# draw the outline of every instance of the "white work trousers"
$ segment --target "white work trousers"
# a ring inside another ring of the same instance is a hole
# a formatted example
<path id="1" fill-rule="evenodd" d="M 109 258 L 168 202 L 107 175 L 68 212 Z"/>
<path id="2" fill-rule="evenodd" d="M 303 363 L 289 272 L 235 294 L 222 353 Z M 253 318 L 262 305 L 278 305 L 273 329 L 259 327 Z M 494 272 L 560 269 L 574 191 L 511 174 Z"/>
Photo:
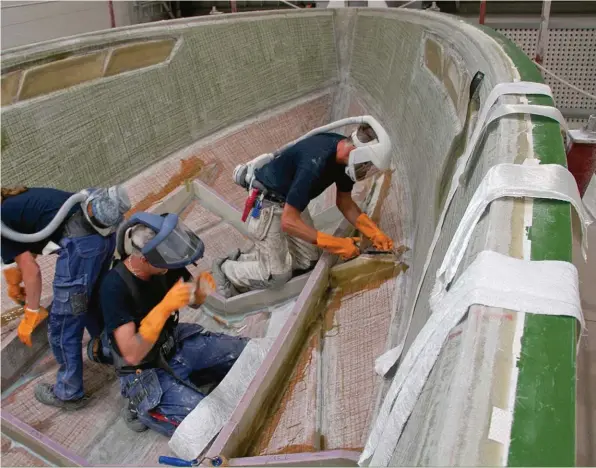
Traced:
<path id="1" fill-rule="evenodd" d="M 266 207 L 262 208 L 259 218 L 248 217 L 248 230 L 254 242 L 254 247 L 247 252 L 241 254 L 237 261 L 229 260 L 225 261 L 221 267 L 222 271 L 239 292 L 244 292 L 255 289 L 274 289 L 282 286 L 292 277 L 292 273 L 297 270 L 307 270 L 313 267 L 321 253 L 318 247 L 302 240 L 284 233 L 281 227 L 282 208 L 278 205 L 265 202 Z M 303 221 L 310 226 L 314 225 L 307 208 L 302 214 Z"/>

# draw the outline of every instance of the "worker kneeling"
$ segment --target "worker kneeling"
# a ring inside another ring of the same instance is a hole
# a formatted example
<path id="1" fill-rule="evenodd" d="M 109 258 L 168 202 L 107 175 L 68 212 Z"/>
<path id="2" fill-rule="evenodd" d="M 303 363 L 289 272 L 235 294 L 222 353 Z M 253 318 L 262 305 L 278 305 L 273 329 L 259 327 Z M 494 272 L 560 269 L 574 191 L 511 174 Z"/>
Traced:
<path id="1" fill-rule="evenodd" d="M 122 395 L 128 399 L 128 404 L 121 412 L 129 428 L 139 432 L 150 428 L 170 437 L 177 426 L 205 396 L 192 382 L 199 372 L 208 373 L 212 379 L 221 380 L 237 359 L 247 343 L 248 339 L 207 332 L 200 325 L 192 323 L 178 323 L 178 310 L 190 304 L 200 305 L 208 294 L 216 288 L 213 279 L 208 273 L 200 275 L 195 284 L 189 281 L 193 278 L 185 267 L 202 257 L 204 250 L 203 242 L 174 214 L 162 215 L 142 213 L 133 216 L 119 228 L 117 247 L 123 261 L 119 263 L 107 274 L 100 288 L 100 301 L 115 367 L 120 379 Z"/>
<path id="2" fill-rule="evenodd" d="M 393 242 L 358 206 L 352 199 L 351 192 L 355 182 L 360 181 L 377 171 L 389 169 L 391 144 L 388 135 L 379 123 L 370 115 L 342 120 L 312 131 L 297 141 L 279 151 L 277 155 L 262 155 L 247 164 L 238 166 L 234 172 L 234 181 L 249 190 L 250 194 L 243 218 L 248 217 L 248 230 L 254 241 L 254 247 L 248 252 L 242 254 L 238 251 L 213 263 L 213 273 L 220 295 L 228 297 L 254 289 L 282 287 L 296 272 L 310 270 L 319 258 L 320 248 L 347 259 L 358 256 L 360 251 L 353 238 L 337 237 L 315 230 L 307 209 L 308 204 L 332 184 L 336 184 L 336 205 L 346 219 L 371 240 L 375 248 L 382 250 L 392 250 Z M 349 137 L 334 133 L 325 133 L 329 129 L 355 123 L 361 124 Z"/>

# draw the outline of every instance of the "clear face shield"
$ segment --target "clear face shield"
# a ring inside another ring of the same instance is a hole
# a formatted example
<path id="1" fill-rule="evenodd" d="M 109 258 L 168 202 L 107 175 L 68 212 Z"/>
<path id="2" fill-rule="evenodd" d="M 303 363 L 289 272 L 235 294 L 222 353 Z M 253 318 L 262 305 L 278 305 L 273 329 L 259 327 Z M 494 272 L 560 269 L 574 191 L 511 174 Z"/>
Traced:
<path id="1" fill-rule="evenodd" d="M 204 245 L 201 239 L 193 232 L 185 224 L 176 214 L 168 214 L 160 215 L 149 213 L 137 213 L 121 226 L 118 232 L 117 245 L 119 254 L 123 259 L 128 253 L 125 243 L 127 237 L 132 246 L 140 252 L 152 266 L 162 269 L 172 269 L 181 268 L 195 262 L 204 255 Z M 133 227 L 140 224 L 149 227 L 156 235 L 141 248 L 134 241 L 134 235 L 131 237 Z"/>
<path id="2" fill-rule="evenodd" d="M 358 182 L 370 177 L 379 172 L 378 168 L 372 162 L 372 152 L 378 143 L 376 139 L 366 143 L 360 141 L 357 136 L 357 131 L 354 131 L 351 136 L 351 140 L 355 148 L 350 152 L 348 164 L 346 168 L 346 173 L 354 182 Z"/>
<path id="3" fill-rule="evenodd" d="M 191 231 L 182 221 L 178 221 L 174 229 L 160 242 L 149 249 L 151 242 L 141 251 L 150 264 L 157 268 L 179 268 L 192 263 L 202 257 L 204 251 L 204 247 L 203 243 L 198 236 Z"/>

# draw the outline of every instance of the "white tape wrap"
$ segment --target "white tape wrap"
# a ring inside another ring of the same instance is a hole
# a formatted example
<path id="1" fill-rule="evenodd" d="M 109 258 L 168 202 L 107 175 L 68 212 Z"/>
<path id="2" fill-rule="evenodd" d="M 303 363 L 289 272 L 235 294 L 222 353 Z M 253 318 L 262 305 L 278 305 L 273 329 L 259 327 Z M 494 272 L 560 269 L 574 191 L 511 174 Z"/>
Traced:
<path id="1" fill-rule="evenodd" d="M 552 93 L 548 85 L 531 82 L 516 82 L 514 83 L 501 83 L 495 86 L 489 94 L 480 111 L 475 128 L 467 144 L 464 152 L 457 162 L 456 169 L 452 177 L 448 193 L 441 213 L 438 220 L 433 238 L 429 247 L 422 273 L 419 280 L 413 302 L 408 315 L 408 320 L 406 328 L 406 335 L 400 344 L 386 352 L 376 360 L 375 371 L 381 375 L 385 375 L 395 364 L 401 355 L 414 312 L 432 257 L 440 236 L 445 218 L 451 203 L 460 184 L 461 179 L 476 148 L 490 124 L 496 120 L 505 116 L 523 113 L 540 115 L 550 118 L 560 123 L 567 132 L 567 126 L 565 121 L 558 109 L 548 106 L 530 105 L 526 104 L 502 105 L 493 110 L 493 106 L 501 96 L 516 94 L 546 95 L 552 98 Z"/>
<path id="2" fill-rule="evenodd" d="M 491 251 L 482 251 L 454 284 L 450 290 L 431 302 L 431 316 L 412 344 L 399 367 L 377 417 L 359 462 L 361 466 L 388 466 L 398 441 L 423 387 L 449 333 L 466 314 L 470 306 L 475 304 L 537 314 L 574 317 L 584 324 L 579 297 L 577 271 L 571 263 L 556 261 L 528 261 L 516 259 Z"/>
<path id="3" fill-rule="evenodd" d="M 591 220 L 584 208 L 574 177 L 566 168 L 555 164 L 528 166 L 530 165 L 502 164 L 492 167 L 486 174 L 473 196 L 462 218 L 447 250 L 442 263 L 436 273 L 437 280 L 432 295 L 435 296 L 448 287 L 454 277 L 463 258 L 474 229 L 480 218 L 490 203 L 498 198 L 507 197 L 527 197 L 562 200 L 570 202 L 575 209 L 581 221 L 582 235 L 582 251 L 585 261 L 587 257 L 587 234 L 586 230 Z"/>

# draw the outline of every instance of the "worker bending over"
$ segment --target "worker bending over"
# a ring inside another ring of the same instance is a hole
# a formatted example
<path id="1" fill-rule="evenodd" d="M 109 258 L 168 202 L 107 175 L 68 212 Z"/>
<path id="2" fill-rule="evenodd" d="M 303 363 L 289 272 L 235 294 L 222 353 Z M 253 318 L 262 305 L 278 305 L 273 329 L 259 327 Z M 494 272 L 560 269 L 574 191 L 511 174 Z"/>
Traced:
<path id="1" fill-rule="evenodd" d="M 207 332 L 196 323 L 178 323 L 178 310 L 192 303 L 198 306 L 203 302 L 207 294 L 215 289 L 213 278 L 207 273 L 200 275 L 195 284 L 186 282 L 192 278 L 185 266 L 198 260 L 204 253 L 203 243 L 174 213 L 162 216 L 139 212 L 120 227 L 117 244 L 119 253 L 125 260 L 117 264 L 107 275 L 100 288 L 100 301 L 112 350 L 112 356 L 121 385 L 121 393 L 128 401 L 121 414 L 129 428 L 138 432 L 151 428 L 170 437 L 178 425 L 206 395 L 196 386 L 198 378 L 208 376 L 212 380 L 220 381 L 237 359 L 247 343 L 248 339 Z"/>
<path id="2" fill-rule="evenodd" d="M 322 129 L 315 129 L 297 142 L 282 149 L 278 155 L 262 155 L 247 164 L 238 166 L 233 173 L 235 182 L 250 190 L 250 194 L 244 217 L 248 215 L 248 230 L 254 241 L 254 247 L 246 253 L 235 252 L 226 257 L 214 261 L 213 274 L 218 286 L 218 292 L 226 298 L 253 289 L 282 287 L 294 274 L 311 269 L 319 258 L 320 248 L 346 259 L 358 256 L 360 252 L 353 238 L 336 237 L 316 230 L 307 209 L 308 204 L 332 184 L 336 185 L 336 205 L 346 219 L 371 240 L 375 248 L 382 250 L 393 249 L 393 242 L 358 206 L 352 199 L 351 192 L 355 182 L 362 180 L 378 169 L 385 170 L 389 166 L 391 145 L 387 134 L 377 121 L 368 115 L 336 122 Z M 356 122 L 361 124 L 349 138 L 339 134 L 317 131 Z"/>
<path id="3" fill-rule="evenodd" d="M 16 262 L 16 266 L 4 270 L 9 296 L 18 304 L 24 306 L 24 315 L 17 329 L 18 338 L 28 346 L 32 346 L 32 332 L 49 314 L 40 304 L 43 277 L 35 258 L 51 240 L 59 246 L 53 285 L 53 301 L 50 309 L 48 325 L 50 346 L 59 366 L 55 386 L 44 382 L 35 387 L 35 397 L 43 404 L 77 410 L 87 402 L 83 389 L 82 339 L 85 327 L 93 339 L 99 336 L 102 326 L 101 312 L 92 298 L 99 280 L 109 269 L 115 246 L 115 229 L 131 205 L 123 187 L 113 187 L 109 189 L 87 190 L 74 194 L 51 188 L 2 188 L 1 216 L 2 226 L 1 257 L 5 264 Z"/>

